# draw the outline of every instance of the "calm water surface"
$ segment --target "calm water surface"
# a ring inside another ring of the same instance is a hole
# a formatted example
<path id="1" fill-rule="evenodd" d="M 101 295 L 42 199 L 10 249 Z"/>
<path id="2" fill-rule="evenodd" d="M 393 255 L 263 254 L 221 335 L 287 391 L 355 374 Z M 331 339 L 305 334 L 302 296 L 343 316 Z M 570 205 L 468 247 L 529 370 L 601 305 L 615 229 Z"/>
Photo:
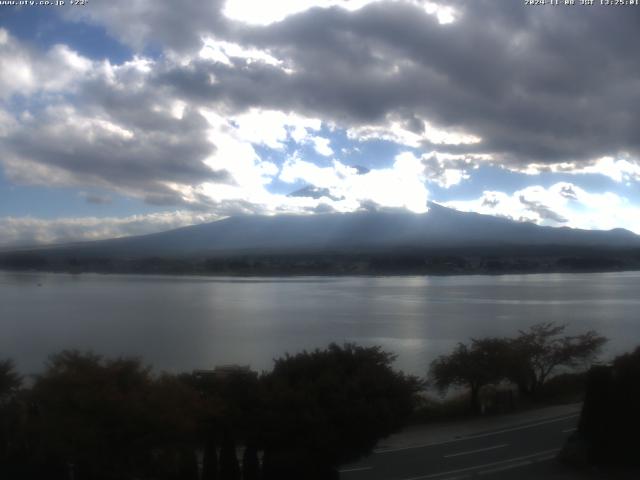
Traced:
<path id="1" fill-rule="evenodd" d="M 499 276 L 232 278 L 111 275 L 80 275 L 0 272 L 0 358 L 12 357 L 24 373 L 39 371 L 49 354 L 67 348 L 89 349 L 107 355 L 136 355 L 158 369 L 173 371 L 207 368 L 226 363 L 250 364 L 254 369 L 269 369 L 275 357 L 338 342 L 356 342 L 363 345 L 380 345 L 398 355 L 396 367 L 423 376 L 431 359 L 450 350 L 456 343 L 474 337 L 513 334 L 539 321 L 555 321 L 569 324 L 568 332 L 577 333 L 591 328 L 610 338 L 605 358 L 640 345 L 640 272 L 589 274 L 554 274 Z"/>

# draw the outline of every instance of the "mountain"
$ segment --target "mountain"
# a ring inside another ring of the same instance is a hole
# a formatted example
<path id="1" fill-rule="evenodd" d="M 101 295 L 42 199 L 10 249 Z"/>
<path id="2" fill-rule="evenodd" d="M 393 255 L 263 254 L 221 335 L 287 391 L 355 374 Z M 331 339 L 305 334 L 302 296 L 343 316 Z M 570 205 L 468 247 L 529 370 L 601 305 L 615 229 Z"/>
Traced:
<path id="1" fill-rule="evenodd" d="M 388 255 L 405 258 L 408 254 L 426 257 L 437 255 L 511 257 L 551 256 L 570 256 L 575 253 L 586 252 L 592 257 L 597 257 L 601 251 L 640 249 L 640 236 L 623 229 L 599 231 L 547 227 L 479 214 L 460 212 L 431 203 L 428 213 L 418 214 L 401 211 L 379 211 L 306 215 L 241 216 L 149 235 L 63 245 L 30 250 L 28 254 L 43 256 L 47 262 L 59 263 L 72 258 L 81 264 L 83 259 L 139 259 L 148 258 L 181 259 L 234 257 L 251 255 L 264 257 L 336 255 L 346 261 L 349 255 Z"/>

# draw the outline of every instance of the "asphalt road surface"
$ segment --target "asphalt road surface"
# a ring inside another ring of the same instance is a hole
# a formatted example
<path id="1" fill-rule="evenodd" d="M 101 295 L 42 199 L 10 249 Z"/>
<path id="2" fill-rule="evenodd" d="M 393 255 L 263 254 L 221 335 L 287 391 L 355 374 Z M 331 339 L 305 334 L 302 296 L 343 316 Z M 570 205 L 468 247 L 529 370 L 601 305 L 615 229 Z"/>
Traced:
<path id="1" fill-rule="evenodd" d="M 355 464 L 343 467 L 340 471 L 342 480 L 448 480 L 468 478 L 483 478 L 492 479 L 514 478 L 520 480 L 528 478 L 543 478 L 547 476 L 544 472 L 555 465 L 554 459 L 567 438 L 575 429 L 579 417 L 578 413 L 569 415 L 541 420 L 530 423 L 477 434 L 441 443 L 433 443 L 400 448 L 383 449 L 375 451 L 372 455 Z"/>

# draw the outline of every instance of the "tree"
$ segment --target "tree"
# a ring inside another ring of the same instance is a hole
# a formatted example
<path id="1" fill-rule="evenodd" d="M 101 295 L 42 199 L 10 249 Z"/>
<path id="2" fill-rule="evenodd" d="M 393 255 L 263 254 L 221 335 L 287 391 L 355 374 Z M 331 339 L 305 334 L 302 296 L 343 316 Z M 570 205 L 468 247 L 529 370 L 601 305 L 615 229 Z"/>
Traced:
<path id="1" fill-rule="evenodd" d="M 479 392 L 483 386 L 500 381 L 505 376 L 510 350 L 508 341 L 500 338 L 487 338 L 483 339 L 472 339 L 470 347 L 460 342 L 451 354 L 440 356 L 431 363 L 429 377 L 442 392 L 452 385 L 468 387 L 470 392 L 470 410 L 475 413 L 480 412 Z"/>
<path id="2" fill-rule="evenodd" d="M 238 460 L 236 454 L 236 447 L 234 439 L 230 431 L 226 431 L 223 436 L 223 438 L 220 453 L 220 480 L 240 480 L 240 469 Z"/>
<path id="3" fill-rule="evenodd" d="M 245 446 L 242 463 L 243 480 L 259 480 L 260 466 L 258 456 L 258 451 L 255 445 L 251 444 Z"/>
<path id="4" fill-rule="evenodd" d="M 576 336 L 562 336 L 567 325 L 558 325 L 553 322 L 545 322 L 531 326 L 528 330 L 519 332 L 519 336 L 512 341 L 512 357 L 509 363 L 510 369 L 507 376 L 518 386 L 521 393 L 535 397 L 539 390 L 555 371 L 560 367 L 574 368 L 586 364 L 595 358 L 608 339 L 591 330 Z"/>
<path id="5" fill-rule="evenodd" d="M 377 347 L 364 348 L 349 344 L 341 346 L 332 343 L 327 349 L 301 353 L 276 360 L 273 371 L 262 378 L 264 410 L 261 420 L 262 441 L 265 452 L 265 478 L 287 470 L 290 474 L 281 473 L 276 477 L 281 479 L 299 472 L 298 478 L 327 478 L 338 465 L 352 461 L 370 452 L 379 439 L 402 427 L 414 408 L 417 393 L 421 385 L 417 379 L 395 371 L 390 367 L 395 357 Z"/>
<path id="6" fill-rule="evenodd" d="M 16 443 L 14 437 L 20 421 L 20 409 L 14 400 L 22 382 L 21 378 L 15 370 L 14 363 L 10 360 L 0 361 L 0 477 L 10 476 L 10 470 L 6 470 L 11 456 L 10 451 L 10 447 L 11 443 Z"/>
<path id="7" fill-rule="evenodd" d="M 15 370 L 15 366 L 11 360 L 0 361 L 0 405 L 7 401 L 10 397 L 14 395 L 20 387 L 22 382 L 22 378 Z"/>
<path id="8" fill-rule="evenodd" d="M 205 442 L 203 457 L 202 480 L 218 480 L 218 460 L 216 446 L 212 439 L 208 438 Z"/>
<path id="9" fill-rule="evenodd" d="M 56 464 L 72 462 L 76 465 L 77 478 L 120 478 L 128 476 L 143 476 L 153 467 L 153 452 L 160 452 L 179 468 L 191 468 L 190 448 L 194 442 L 198 412 L 199 395 L 173 375 L 155 377 L 138 359 L 124 358 L 109 360 L 93 354 L 74 351 L 65 351 L 51 357 L 43 374 L 38 376 L 30 394 L 30 401 L 38 411 L 31 421 L 31 426 L 38 436 L 33 457 L 54 459 Z"/>
<path id="10" fill-rule="evenodd" d="M 586 391 L 577 431 L 569 440 L 562 454 L 565 460 L 572 461 L 578 460 L 596 464 L 608 464 L 618 466 L 640 466 L 640 458 L 638 454 L 638 431 L 640 431 L 640 412 L 638 408 L 640 401 L 640 346 L 633 351 L 616 357 L 612 364 L 592 366 L 587 375 Z"/>

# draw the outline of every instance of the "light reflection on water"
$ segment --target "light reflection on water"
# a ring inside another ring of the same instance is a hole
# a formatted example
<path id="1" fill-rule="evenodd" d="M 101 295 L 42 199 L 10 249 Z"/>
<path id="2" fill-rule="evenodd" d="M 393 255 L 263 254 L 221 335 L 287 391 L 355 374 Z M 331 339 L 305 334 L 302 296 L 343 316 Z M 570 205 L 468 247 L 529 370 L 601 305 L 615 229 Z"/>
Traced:
<path id="1" fill-rule="evenodd" d="M 471 337 L 512 335 L 538 321 L 555 321 L 569 324 L 568 332 L 576 333 L 593 328 L 611 339 L 606 354 L 613 355 L 640 345 L 640 321 L 637 314 L 640 273 L 519 275 L 507 276 L 226 278 L 118 275 L 79 275 L 0 272 L 0 357 L 13 357 L 23 372 L 39 371 L 48 354 L 67 348 L 90 349 L 106 355 L 137 355 L 156 368 L 174 371 L 207 368 L 220 363 L 248 363 L 258 370 L 271 368 L 273 359 L 284 354 L 326 346 L 330 342 L 356 342 L 363 345 L 378 345 L 398 355 L 396 365 L 410 373 L 423 375 L 432 359 Z"/>

